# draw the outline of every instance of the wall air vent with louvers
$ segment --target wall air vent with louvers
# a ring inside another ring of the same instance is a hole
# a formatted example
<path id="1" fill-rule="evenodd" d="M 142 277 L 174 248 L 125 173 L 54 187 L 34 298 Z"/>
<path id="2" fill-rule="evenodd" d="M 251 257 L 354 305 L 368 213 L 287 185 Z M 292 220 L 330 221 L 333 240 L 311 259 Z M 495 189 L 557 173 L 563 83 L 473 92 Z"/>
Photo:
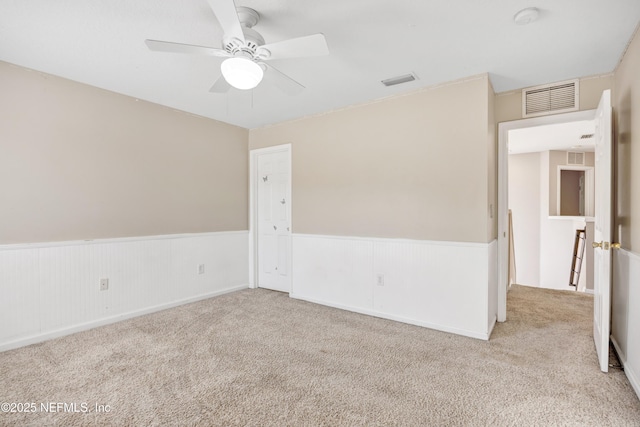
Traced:
<path id="1" fill-rule="evenodd" d="M 579 110 L 579 80 L 573 80 L 553 84 L 528 88 L 522 90 L 522 110 L 523 117 L 528 117 L 555 114 Z"/>
<path id="2" fill-rule="evenodd" d="M 583 152 L 567 152 L 567 164 L 570 165 L 584 165 L 585 163 L 585 153 Z"/>

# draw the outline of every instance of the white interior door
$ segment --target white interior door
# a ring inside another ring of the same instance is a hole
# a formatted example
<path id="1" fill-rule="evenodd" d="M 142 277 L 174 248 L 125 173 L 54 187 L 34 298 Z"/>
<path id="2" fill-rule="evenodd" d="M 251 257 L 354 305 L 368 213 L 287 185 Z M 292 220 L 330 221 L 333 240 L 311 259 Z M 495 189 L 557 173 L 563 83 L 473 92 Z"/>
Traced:
<path id="1" fill-rule="evenodd" d="M 260 154 L 257 157 L 257 251 L 258 263 L 257 286 L 265 288 L 290 293 L 291 283 L 290 267 L 289 263 L 290 257 L 290 156 L 288 150 Z"/>
<path id="2" fill-rule="evenodd" d="M 612 213 L 612 115 L 610 91 L 606 90 L 603 94 L 596 112 L 595 123 L 595 225 L 594 236 L 594 319 L 593 334 L 600 367 L 603 372 L 608 372 L 610 328 L 611 280 L 611 245 L 612 225 L 611 221 Z"/>

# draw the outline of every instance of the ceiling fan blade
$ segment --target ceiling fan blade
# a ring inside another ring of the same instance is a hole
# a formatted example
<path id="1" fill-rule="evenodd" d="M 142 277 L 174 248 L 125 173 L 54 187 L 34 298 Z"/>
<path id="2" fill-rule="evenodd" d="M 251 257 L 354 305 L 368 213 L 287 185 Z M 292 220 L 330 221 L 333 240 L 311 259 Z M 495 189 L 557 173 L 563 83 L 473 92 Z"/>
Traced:
<path id="1" fill-rule="evenodd" d="M 261 46 L 260 49 L 267 49 L 271 54 L 267 58 L 268 60 L 275 59 L 328 55 L 329 52 L 325 37 L 322 33 L 316 34 L 282 41 Z"/>
<path id="2" fill-rule="evenodd" d="M 148 48 L 153 51 L 158 51 L 175 53 L 196 54 L 223 57 L 230 57 L 231 55 L 224 50 L 216 48 L 170 42 L 146 39 L 145 42 Z"/>
<path id="3" fill-rule="evenodd" d="M 216 93 L 226 93 L 231 87 L 229 83 L 225 80 L 224 76 L 221 75 L 210 89 L 209 92 Z"/>
<path id="4" fill-rule="evenodd" d="M 305 88 L 305 87 L 285 74 L 268 64 L 263 62 L 259 63 L 266 68 L 266 73 L 265 77 L 268 79 L 277 87 L 283 92 L 288 95 L 296 95 L 302 92 Z"/>
<path id="5" fill-rule="evenodd" d="M 225 38 L 236 38 L 240 40 L 244 43 L 245 41 L 244 34 L 242 30 L 236 7 L 234 0 L 208 0 L 209 5 L 213 11 L 223 30 Z"/>

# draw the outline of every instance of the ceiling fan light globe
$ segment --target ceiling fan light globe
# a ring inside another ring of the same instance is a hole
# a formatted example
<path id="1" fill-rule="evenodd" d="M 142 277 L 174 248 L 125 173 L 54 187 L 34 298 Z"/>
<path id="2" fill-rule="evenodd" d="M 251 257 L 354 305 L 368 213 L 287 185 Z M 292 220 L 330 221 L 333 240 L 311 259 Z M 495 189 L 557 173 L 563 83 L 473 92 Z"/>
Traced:
<path id="1" fill-rule="evenodd" d="M 248 58 L 238 57 L 229 58 L 222 62 L 221 67 L 222 74 L 228 83 L 235 88 L 243 90 L 247 90 L 255 88 L 262 80 L 264 73 L 263 69 L 256 63 Z"/>

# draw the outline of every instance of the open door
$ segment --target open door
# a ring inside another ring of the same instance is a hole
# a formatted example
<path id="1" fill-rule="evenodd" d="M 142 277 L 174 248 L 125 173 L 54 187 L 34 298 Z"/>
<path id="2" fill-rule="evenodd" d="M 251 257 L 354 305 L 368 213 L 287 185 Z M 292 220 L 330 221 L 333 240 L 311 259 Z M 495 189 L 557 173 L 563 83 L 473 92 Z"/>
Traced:
<path id="1" fill-rule="evenodd" d="M 611 244 L 612 228 L 612 112 L 610 90 L 605 90 L 596 111 L 595 122 L 595 224 L 594 239 L 594 319 L 593 334 L 601 371 L 607 372 L 609 359 L 611 289 L 611 248 L 618 244 Z"/>

